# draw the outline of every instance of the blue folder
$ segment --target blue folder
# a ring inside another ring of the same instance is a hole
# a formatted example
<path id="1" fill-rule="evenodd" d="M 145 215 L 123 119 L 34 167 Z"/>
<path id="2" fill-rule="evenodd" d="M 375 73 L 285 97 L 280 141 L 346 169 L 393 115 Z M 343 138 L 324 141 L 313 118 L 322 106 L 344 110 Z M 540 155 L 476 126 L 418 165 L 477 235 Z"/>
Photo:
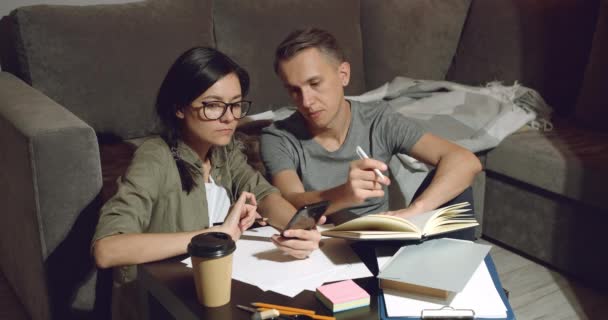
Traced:
<path id="1" fill-rule="evenodd" d="M 492 279 L 497 290 L 499 294 L 507 309 L 507 315 L 506 320 L 514 320 L 516 319 L 507 297 L 500 282 L 500 280 L 491 256 L 488 254 L 484 260 L 486 264 Z M 378 296 L 378 310 L 380 319 L 393 320 L 419 319 L 421 318 L 407 317 L 388 317 L 384 301 L 384 295 L 380 289 Z M 479 318 L 474 318 L 480 320 L 495 320 L 497 319 Z"/>

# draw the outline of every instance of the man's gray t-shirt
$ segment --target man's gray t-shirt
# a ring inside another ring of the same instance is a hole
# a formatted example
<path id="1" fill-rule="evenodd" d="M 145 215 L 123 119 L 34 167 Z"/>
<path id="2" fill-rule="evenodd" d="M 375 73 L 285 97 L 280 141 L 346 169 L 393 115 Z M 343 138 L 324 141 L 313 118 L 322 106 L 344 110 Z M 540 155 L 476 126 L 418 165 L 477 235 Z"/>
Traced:
<path id="1" fill-rule="evenodd" d="M 364 103 L 349 101 L 351 105 L 351 123 L 344 143 L 335 151 L 329 152 L 313 139 L 307 128 L 305 120 L 298 111 L 284 120 L 277 121 L 263 130 L 261 138 L 261 152 L 264 163 L 269 173 L 273 175 L 283 170 L 294 170 L 300 178 L 306 191 L 325 190 L 341 185 L 347 181 L 350 162 L 359 159 L 355 151 L 356 146 L 360 146 L 370 157 L 388 163 L 391 157 L 399 152 L 407 154 L 424 133 L 422 127 L 415 122 L 394 111 L 387 102 Z M 385 196 L 381 198 L 369 198 L 362 204 L 332 215 L 334 222 L 347 220 L 359 215 L 382 212 L 388 210 L 388 193 L 385 186 Z"/>

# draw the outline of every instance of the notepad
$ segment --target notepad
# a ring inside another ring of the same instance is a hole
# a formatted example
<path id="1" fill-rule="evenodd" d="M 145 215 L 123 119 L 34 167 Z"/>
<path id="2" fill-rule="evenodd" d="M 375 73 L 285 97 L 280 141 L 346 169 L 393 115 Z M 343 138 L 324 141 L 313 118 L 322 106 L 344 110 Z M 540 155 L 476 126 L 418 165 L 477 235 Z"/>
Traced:
<path id="1" fill-rule="evenodd" d="M 317 288 L 316 293 L 317 298 L 327 307 L 334 312 L 344 311 L 360 307 L 367 306 L 370 304 L 370 295 L 363 289 L 351 280 L 347 280 L 321 286 Z"/>
<path id="2" fill-rule="evenodd" d="M 378 275 L 380 288 L 422 294 L 447 299 L 450 293 L 456 293 L 462 290 L 490 250 L 490 246 L 456 239 L 443 238 L 428 241 L 418 245 L 404 246 L 383 266 Z"/>
<path id="3" fill-rule="evenodd" d="M 463 290 L 455 295 L 451 300 L 447 301 L 436 298 L 429 298 L 414 294 L 405 293 L 392 290 L 384 290 L 383 297 L 388 318 L 397 317 L 405 317 L 420 318 L 421 312 L 423 310 L 439 309 L 447 305 L 456 309 L 470 309 L 474 310 L 476 318 L 487 319 L 495 318 L 498 319 L 507 319 L 507 307 L 503 301 L 493 281 L 488 266 L 484 261 L 477 269 Z"/>

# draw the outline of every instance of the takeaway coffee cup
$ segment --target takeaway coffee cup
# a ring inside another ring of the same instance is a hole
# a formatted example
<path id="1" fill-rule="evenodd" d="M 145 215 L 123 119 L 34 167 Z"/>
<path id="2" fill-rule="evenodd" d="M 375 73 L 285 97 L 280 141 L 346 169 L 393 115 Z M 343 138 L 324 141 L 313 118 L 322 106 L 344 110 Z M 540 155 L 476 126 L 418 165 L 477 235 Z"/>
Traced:
<path id="1" fill-rule="evenodd" d="M 198 235 L 192 238 L 188 248 L 188 252 L 191 256 L 195 283 L 198 300 L 202 305 L 209 307 L 217 307 L 227 304 L 230 300 L 231 293 L 232 267 L 232 254 L 236 248 L 235 243 L 229 235 L 221 232 L 211 232 Z"/>

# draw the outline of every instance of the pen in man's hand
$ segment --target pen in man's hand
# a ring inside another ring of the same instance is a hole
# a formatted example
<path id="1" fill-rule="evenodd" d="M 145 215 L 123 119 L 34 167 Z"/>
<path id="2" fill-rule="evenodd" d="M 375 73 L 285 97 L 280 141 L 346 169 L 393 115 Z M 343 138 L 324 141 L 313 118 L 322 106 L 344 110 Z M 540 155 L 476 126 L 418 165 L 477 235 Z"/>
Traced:
<path id="1" fill-rule="evenodd" d="M 356 152 L 360 159 L 366 159 L 370 158 L 368 156 L 360 146 L 357 146 L 356 148 Z M 375 168 L 373 170 L 378 177 L 379 178 L 383 180 L 385 180 L 385 176 L 383 175 L 379 169 Z"/>
<path id="2" fill-rule="evenodd" d="M 267 217 L 264 217 L 260 218 L 256 218 L 255 221 L 257 223 L 265 223 L 269 220 L 268 219 Z"/>

